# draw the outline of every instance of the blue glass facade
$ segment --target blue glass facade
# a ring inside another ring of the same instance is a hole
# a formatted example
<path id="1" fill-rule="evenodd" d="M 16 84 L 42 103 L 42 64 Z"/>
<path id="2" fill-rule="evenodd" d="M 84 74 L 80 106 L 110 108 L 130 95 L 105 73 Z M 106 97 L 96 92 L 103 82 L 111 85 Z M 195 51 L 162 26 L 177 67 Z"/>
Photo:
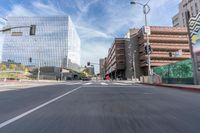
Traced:
<path id="1" fill-rule="evenodd" d="M 69 16 L 57 16 L 53 17 L 7 17 L 8 21 L 6 25 L 8 27 L 22 27 L 13 29 L 8 33 L 6 33 L 3 44 L 2 55 L 2 61 L 14 60 L 14 62 L 21 63 L 26 65 L 35 66 L 46 66 L 65 67 L 76 70 L 80 64 L 80 39 L 74 26 Z M 36 25 L 36 31 L 35 35 L 30 35 L 30 25 Z"/>

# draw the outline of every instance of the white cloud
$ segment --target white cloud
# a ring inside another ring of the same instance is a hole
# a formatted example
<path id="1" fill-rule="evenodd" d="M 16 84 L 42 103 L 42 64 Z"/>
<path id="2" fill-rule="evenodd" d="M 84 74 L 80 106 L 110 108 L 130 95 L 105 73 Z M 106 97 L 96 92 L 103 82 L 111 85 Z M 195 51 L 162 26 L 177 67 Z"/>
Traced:
<path id="1" fill-rule="evenodd" d="M 99 1 L 100 0 L 87 1 L 89 0 L 84 0 L 80 1 L 75 1 L 76 7 L 77 7 L 79 11 L 76 17 L 75 18 L 75 22 L 74 20 L 77 29 L 78 29 L 79 32 L 82 38 L 80 39 L 84 39 L 84 40 L 90 37 L 90 38 L 99 37 L 103 37 L 107 38 L 110 36 L 105 33 L 101 31 L 96 29 L 92 23 L 95 19 L 96 18 L 90 17 L 86 17 L 86 15 L 87 15 L 89 11 L 91 6 Z"/>
<path id="2" fill-rule="evenodd" d="M 10 11 L 7 12 L 7 16 L 39 16 L 37 15 L 41 16 L 45 16 L 60 15 L 66 15 L 66 13 L 60 9 L 58 8 L 50 1 L 46 4 L 43 3 L 38 1 L 34 1 L 33 3 L 32 1 L 32 6 L 31 8 L 27 8 L 22 5 L 13 5 Z"/>
<path id="3" fill-rule="evenodd" d="M 43 15 L 47 16 L 52 15 L 66 15 L 66 13 L 60 9 L 56 7 L 55 6 L 51 1 L 48 1 L 48 4 L 45 4 L 41 2 L 37 1 L 33 2 L 32 4 L 35 10 L 33 11 L 35 11 L 37 15 Z"/>
<path id="4" fill-rule="evenodd" d="M 91 5 L 94 4 L 100 0 L 87 1 L 89 0 L 83 0 L 81 1 L 75 1 L 76 5 L 79 10 L 82 16 L 84 13 L 87 13 Z"/>
<path id="5" fill-rule="evenodd" d="M 82 55 L 81 62 L 82 66 L 87 65 L 85 64 L 89 61 L 93 63 L 99 63 L 99 59 L 102 58 L 106 57 L 107 56 L 108 48 L 110 47 L 108 44 L 108 46 L 100 42 L 99 41 L 98 45 L 95 43 L 90 43 L 90 45 L 88 45 L 82 46 L 81 57 Z M 97 65 L 95 65 L 95 71 L 98 72 L 99 70 L 99 66 Z"/>
<path id="6" fill-rule="evenodd" d="M 95 29 L 85 27 L 81 26 L 76 26 L 76 27 L 79 31 L 81 38 L 85 40 L 93 38 L 111 38 L 114 36 L 110 35 L 109 35 L 101 31 L 99 31 Z"/>
<path id="7" fill-rule="evenodd" d="M 7 14 L 7 16 L 35 16 L 35 14 L 31 11 L 30 10 L 25 8 L 21 5 L 14 5 L 11 10 L 11 12 L 10 10 Z"/>

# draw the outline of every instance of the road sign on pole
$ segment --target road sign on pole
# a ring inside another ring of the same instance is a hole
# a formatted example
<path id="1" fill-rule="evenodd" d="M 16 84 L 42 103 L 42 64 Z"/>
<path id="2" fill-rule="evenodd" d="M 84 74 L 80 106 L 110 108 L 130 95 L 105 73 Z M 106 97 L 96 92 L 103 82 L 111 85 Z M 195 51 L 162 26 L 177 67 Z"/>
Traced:
<path id="1" fill-rule="evenodd" d="M 145 34 L 150 35 L 151 35 L 151 31 L 150 26 L 144 26 L 144 30 Z"/>

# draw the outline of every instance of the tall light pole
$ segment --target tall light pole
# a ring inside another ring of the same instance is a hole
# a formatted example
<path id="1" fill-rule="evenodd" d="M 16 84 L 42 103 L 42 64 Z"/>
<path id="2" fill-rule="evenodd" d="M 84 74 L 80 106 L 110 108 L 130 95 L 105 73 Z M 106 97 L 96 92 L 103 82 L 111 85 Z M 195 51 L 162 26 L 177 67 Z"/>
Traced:
<path id="1" fill-rule="evenodd" d="M 147 19 L 147 15 L 150 11 L 150 6 L 147 4 L 151 1 L 149 0 L 148 0 L 146 4 L 143 4 L 139 2 L 135 1 L 130 2 L 130 4 L 137 4 L 142 6 L 143 7 L 143 11 L 145 19 L 145 26 L 147 27 L 148 26 Z M 149 76 L 152 75 L 151 67 L 151 63 L 150 50 L 149 35 L 150 34 L 146 33 L 147 42 L 148 54 L 148 74 Z"/>
<path id="2" fill-rule="evenodd" d="M 132 61 L 133 65 L 134 75 L 134 80 L 136 80 L 136 69 L 135 60 L 135 56 L 136 50 L 133 50 L 133 63 Z"/>
<path id="3" fill-rule="evenodd" d="M 41 66 L 40 61 L 40 51 L 38 49 L 39 59 L 38 69 L 38 73 L 37 78 L 39 82 L 40 79 L 40 64 Z"/>
<path id="4" fill-rule="evenodd" d="M 40 56 L 41 53 L 39 45 L 37 51 L 38 55 L 38 59 L 37 62 L 38 60 L 38 65 L 37 78 L 38 82 L 40 79 L 40 74 L 41 60 L 41 54 Z M 37 46 L 37 39 L 34 39 L 34 40 Z"/>
<path id="5" fill-rule="evenodd" d="M 41 55 L 40 50 L 39 48 L 38 50 L 38 55 L 39 57 L 38 64 L 39 62 L 38 67 L 38 73 L 37 78 L 39 82 L 40 78 L 40 72 L 41 62 L 41 58 L 40 60 L 41 56 L 40 53 Z"/>

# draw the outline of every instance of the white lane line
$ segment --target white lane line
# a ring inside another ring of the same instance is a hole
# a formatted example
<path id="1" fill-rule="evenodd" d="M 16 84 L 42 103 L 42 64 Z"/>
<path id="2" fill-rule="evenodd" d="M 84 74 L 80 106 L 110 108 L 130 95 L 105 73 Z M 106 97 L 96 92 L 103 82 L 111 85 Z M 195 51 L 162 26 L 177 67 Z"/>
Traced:
<path id="1" fill-rule="evenodd" d="M 84 83 L 86 84 L 82 84 L 85 85 L 91 85 L 93 83 Z"/>
<path id="2" fill-rule="evenodd" d="M 65 85 L 75 85 L 80 84 L 82 83 L 68 83 Z"/>
<path id="3" fill-rule="evenodd" d="M 131 84 L 119 83 L 114 83 L 112 84 L 119 85 L 129 85 Z"/>
<path id="4" fill-rule="evenodd" d="M 63 97 L 81 88 L 81 86 L 79 87 L 74 89 L 68 92 L 53 99 L 38 106 L 22 114 L 15 117 L 4 122 L 0 124 L 0 129 L 7 125 L 8 125 L 18 120 L 19 119 L 23 118 L 24 117 L 37 110 L 53 102 L 54 102 Z"/>
<path id="5" fill-rule="evenodd" d="M 101 85 L 109 85 L 106 83 L 102 82 Z"/>

